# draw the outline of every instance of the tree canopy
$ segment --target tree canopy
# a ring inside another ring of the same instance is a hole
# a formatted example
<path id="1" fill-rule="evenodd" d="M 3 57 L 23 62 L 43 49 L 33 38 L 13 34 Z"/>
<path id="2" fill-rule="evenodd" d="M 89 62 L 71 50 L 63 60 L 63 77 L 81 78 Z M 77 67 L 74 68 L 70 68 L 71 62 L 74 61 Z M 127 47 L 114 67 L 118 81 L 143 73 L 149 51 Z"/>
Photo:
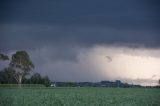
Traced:
<path id="1" fill-rule="evenodd" d="M 0 71 L 0 84 L 14 84 L 18 83 L 21 88 L 21 83 L 26 84 L 42 84 L 46 86 L 49 86 L 51 82 L 49 78 L 46 76 L 42 77 L 39 73 L 35 73 L 29 78 L 24 77 L 28 74 L 28 76 L 30 72 L 34 67 L 34 66 L 30 58 L 28 53 L 25 51 L 17 51 L 16 53 L 12 55 L 11 59 L 9 59 L 7 55 L 1 54 L 0 55 L 0 60 L 10 60 L 9 67 L 5 68 Z"/>
<path id="2" fill-rule="evenodd" d="M 9 57 L 6 55 L 0 53 L 0 60 L 9 60 Z"/>
<path id="3" fill-rule="evenodd" d="M 17 51 L 16 53 L 12 55 L 11 61 L 9 65 L 14 71 L 15 69 L 15 75 L 14 76 L 20 87 L 21 87 L 21 85 L 23 78 L 26 74 L 30 74 L 29 73 L 34 67 L 33 63 L 32 63 L 28 54 L 26 51 Z"/>
<path id="4" fill-rule="evenodd" d="M 18 68 L 26 72 L 29 71 L 34 68 L 34 66 L 30 59 L 30 58 L 27 52 L 25 51 L 20 51 L 16 52 L 16 53 L 12 55 L 12 57 L 11 61 L 9 65 L 13 68 Z"/>

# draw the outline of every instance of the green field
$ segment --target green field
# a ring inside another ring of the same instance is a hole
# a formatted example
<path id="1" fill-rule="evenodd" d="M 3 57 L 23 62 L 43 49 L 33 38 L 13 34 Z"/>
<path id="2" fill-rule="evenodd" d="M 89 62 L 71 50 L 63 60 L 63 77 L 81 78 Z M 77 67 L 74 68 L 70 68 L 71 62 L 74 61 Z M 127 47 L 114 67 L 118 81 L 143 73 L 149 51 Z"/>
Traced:
<path id="1" fill-rule="evenodd" d="M 152 88 L 146 88 L 148 89 L 142 88 L 20 88 L 22 89 L 16 88 L 2 88 L 1 86 L 0 91 L 0 106 L 160 106 L 160 89 Z"/>

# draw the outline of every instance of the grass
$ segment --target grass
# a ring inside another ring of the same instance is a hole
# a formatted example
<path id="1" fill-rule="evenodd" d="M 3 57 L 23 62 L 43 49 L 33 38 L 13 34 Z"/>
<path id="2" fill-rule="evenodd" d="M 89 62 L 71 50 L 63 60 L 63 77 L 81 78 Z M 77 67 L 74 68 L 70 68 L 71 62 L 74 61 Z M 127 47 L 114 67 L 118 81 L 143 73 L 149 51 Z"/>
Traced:
<path id="1" fill-rule="evenodd" d="M 78 88 L 74 87 L 76 88 L 20 88 L 22 89 L 14 88 L 0 88 L 0 106 L 160 106 L 160 89 L 150 88 L 144 89 L 146 88 Z"/>
<path id="2" fill-rule="evenodd" d="M 0 84 L 0 89 L 2 87 L 3 88 L 7 87 L 8 88 L 18 88 L 20 86 L 17 84 Z M 26 87 L 24 88 L 31 87 L 46 87 L 42 84 L 21 84 L 21 87 Z"/>

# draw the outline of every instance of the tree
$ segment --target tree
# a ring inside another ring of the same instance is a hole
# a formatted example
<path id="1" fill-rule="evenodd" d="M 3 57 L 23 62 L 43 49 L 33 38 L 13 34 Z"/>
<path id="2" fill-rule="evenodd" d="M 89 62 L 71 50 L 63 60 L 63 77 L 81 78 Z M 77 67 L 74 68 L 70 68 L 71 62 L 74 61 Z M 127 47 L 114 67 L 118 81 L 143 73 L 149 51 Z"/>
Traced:
<path id="1" fill-rule="evenodd" d="M 15 74 L 15 71 L 13 69 L 9 68 L 5 68 L 1 71 L 0 72 L 0 84 L 7 84 L 16 83 L 15 79 L 13 75 Z"/>
<path id="2" fill-rule="evenodd" d="M 159 78 L 158 83 L 160 86 L 160 80 Z"/>
<path id="3" fill-rule="evenodd" d="M 32 63 L 28 54 L 26 51 L 17 51 L 16 53 L 12 55 L 11 61 L 9 65 L 14 71 L 15 69 L 15 74 L 14 76 L 16 80 L 19 85 L 20 89 L 21 88 L 22 78 L 25 77 L 26 74 L 30 74 L 29 73 L 34 67 L 33 63 Z"/>
<path id="4" fill-rule="evenodd" d="M 38 73 L 36 73 L 32 75 L 31 78 L 31 83 L 34 84 L 42 84 L 48 87 L 49 85 L 50 87 L 51 82 L 49 78 L 48 77 L 48 76 L 43 77 Z"/>
<path id="5" fill-rule="evenodd" d="M 51 82 L 49 78 L 47 77 L 49 76 L 45 76 L 43 79 L 43 83 L 46 87 L 50 86 Z"/>
<path id="6" fill-rule="evenodd" d="M 42 84 L 42 78 L 40 74 L 38 73 L 34 73 L 36 74 L 33 74 L 31 78 L 31 82 L 34 84 Z"/>
<path id="7" fill-rule="evenodd" d="M 0 60 L 9 60 L 9 57 L 6 55 L 0 53 Z"/>

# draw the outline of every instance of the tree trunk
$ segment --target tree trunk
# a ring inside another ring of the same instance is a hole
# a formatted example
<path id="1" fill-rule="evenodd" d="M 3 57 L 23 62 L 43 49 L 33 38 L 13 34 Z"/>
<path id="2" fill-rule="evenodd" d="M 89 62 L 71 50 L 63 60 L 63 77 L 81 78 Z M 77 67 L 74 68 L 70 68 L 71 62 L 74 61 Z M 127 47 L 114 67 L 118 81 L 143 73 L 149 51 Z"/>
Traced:
<path id="1" fill-rule="evenodd" d="M 22 75 L 19 75 L 19 88 L 21 88 L 22 79 Z"/>
<path id="2" fill-rule="evenodd" d="M 20 73 L 19 75 L 15 75 L 15 78 L 18 84 L 19 88 L 21 88 L 22 79 L 22 75 Z"/>

